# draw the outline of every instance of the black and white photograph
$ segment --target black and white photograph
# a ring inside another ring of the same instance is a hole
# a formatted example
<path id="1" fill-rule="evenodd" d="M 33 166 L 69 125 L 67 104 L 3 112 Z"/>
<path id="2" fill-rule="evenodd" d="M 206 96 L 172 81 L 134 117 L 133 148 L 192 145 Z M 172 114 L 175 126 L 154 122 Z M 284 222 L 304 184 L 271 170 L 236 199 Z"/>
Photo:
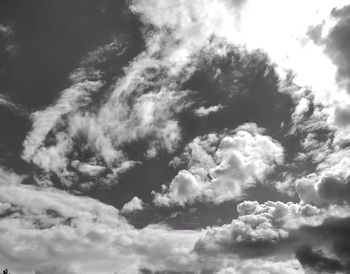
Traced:
<path id="1" fill-rule="evenodd" d="M 0 0 L 0 274 L 345 274 L 350 273 L 350 0 L 337 0 Z"/>

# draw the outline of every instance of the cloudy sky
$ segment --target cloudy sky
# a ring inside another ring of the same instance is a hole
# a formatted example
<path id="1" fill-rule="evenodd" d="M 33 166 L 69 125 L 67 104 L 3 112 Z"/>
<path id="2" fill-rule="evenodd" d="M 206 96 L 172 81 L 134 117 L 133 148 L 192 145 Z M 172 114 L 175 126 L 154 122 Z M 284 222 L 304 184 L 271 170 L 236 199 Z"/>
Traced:
<path id="1" fill-rule="evenodd" d="M 0 0 L 0 270 L 7 268 L 13 274 L 256 274 L 350 273 L 350 2 L 340 0 L 76 0 Z"/>

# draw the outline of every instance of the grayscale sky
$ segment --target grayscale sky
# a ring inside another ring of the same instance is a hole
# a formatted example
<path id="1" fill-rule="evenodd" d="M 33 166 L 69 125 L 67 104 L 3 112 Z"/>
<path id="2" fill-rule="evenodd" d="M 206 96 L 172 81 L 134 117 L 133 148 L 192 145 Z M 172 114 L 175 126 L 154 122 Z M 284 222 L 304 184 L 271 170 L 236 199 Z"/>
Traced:
<path id="1" fill-rule="evenodd" d="M 0 0 L 0 270 L 7 268 L 11 274 L 254 274 L 350 273 L 350 2 L 342 0 L 263 0 Z"/>

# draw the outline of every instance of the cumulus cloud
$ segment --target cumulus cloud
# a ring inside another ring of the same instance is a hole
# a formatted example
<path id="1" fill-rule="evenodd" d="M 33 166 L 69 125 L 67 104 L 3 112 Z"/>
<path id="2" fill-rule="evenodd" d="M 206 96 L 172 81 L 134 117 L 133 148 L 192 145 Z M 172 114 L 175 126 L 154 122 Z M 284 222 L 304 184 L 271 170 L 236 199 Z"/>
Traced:
<path id="1" fill-rule="evenodd" d="M 182 205 L 188 203 L 192 203 L 197 200 L 210 201 L 217 203 L 233 199 L 237 199 L 244 195 L 244 190 L 255 185 L 255 181 L 263 181 L 266 175 L 273 170 L 274 166 L 282 163 L 284 155 L 282 146 L 270 137 L 263 134 L 263 129 L 258 128 L 255 124 L 246 124 L 237 128 L 235 131 L 221 134 L 211 134 L 204 136 L 195 138 L 185 149 L 183 156 L 188 163 L 188 170 L 180 170 L 168 187 L 164 186 L 163 193 L 156 193 L 154 201 L 158 205 L 162 205 L 169 206 L 173 204 Z"/>
<path id="2" fill-rule="evenodd" d="M 350 186 L 348 178 L 344 179 L 339 177 L 331 176 L 318 177 L 316 174 L 312 174 L 304 178 L 298 179 L 296 182 L 296 190 L 302 202 L 323 206 L 333 204 L 349 204 L 350 201 L 348 195 Z"/>
<path id="3" fill-rule="evenodd" d="M 36 273 L 71 273 L 115 273 L 138 273 L 139 269 L 145 267 L 156 270 L 167 269 L 183 269 L 192 264 L 190 252 L 199 234 L 197 231 L 173 231 L 165 226 L 155 225 L 138 230 L 128 224 L 115 208 L 89 198 L 73 195 L 50 188 L 39 188 L 31 186 L 0 184 L 0 213 L 2 217 L 0 221 L 0 228 L 2 236 L 0 243 L 0 253 L 1 259 L 9 269 L 17 273 L 24 274 L 30 273 L 36 269 Z"/>
<path id="4" fill-rule="evenodd" d="M 238 218 L 233 220 L 231 224 L 214 227 L 209 227 L 205 230 L 205 234 L 197 241 L 194 249 L 198 254 L 202 254 L 210 257 L 219 254 L 231 254 L 243 258 L 258 258 L 262 256 L 276 259 L 280 262 L 292 255 L 296 248 L 306 243 L 313 243 L 318 241 L 313 238 L 308 238 L 307 234 L 300 232 L 307 226 L 311 228 L 322 226 L 323 222 L 331 218 L 343 218 L 348 216 L 347 208 L 339 207 L 335 207 L 327 209 L 320 209 L 315 206 L 308 204 L 297 204 L 290 202 L 286 203 L 269 201 L 262 204 L 251 201 L 246 201 L 241 203 L 237 206 Z"/>
<path id="5" fill-rule="evenodd" d="M 243 256 L 258 256 L 266 252 L 273 250 L 275 243 L 281 242 L 289 237 L 289 231 L 294 228 L 298 228 L 302 224 L 307 222 L 309 218 L 314 218 L 321 213 L 318 208 L 309 205 L 301 206 L 298 204 L 289 203 L 285 204 L 281 202 L 267 202 L 261 205 L 257 202 L 245 201 L 237 206 L 237 210 L 239 214 L 238 218 L 233 220 L 231 224 L 224 225 L 219 227 L 208 228 L 205 235 L 196 243 L 195 250 L 198 252 L 228 252 L 237 253 Z"/>
<path id="6" fill-rule="evenodd" d="M 128 203 L 124 204 L 123 209 L 122 207 L 122 212 L 125 213 L 133 213 L 131 212 L 142 210 L 144 207 L 143 201 L 139 198 L 135 196 L 135 197 L 132 198 Z"/>
<path id="7" fill-rule="evenodd" d="M 267 273 L 276 273 L 278 268 L 294 273 L 302 270 L 296 261 L 271 256 L 265 259 L 237 259 L 237 256 L 254 256 L 259 253 L 256 249 L 260 242 L 272 243 L 287 239 L 292 229 L 297 229 L 303 224 L 319 225 L 325 217 L 331 215 L 313 206 L 276 202 L 259 203 L 246 201 L 238 205 L 239 218 L 233 220 L 231 225 L 208 228 L 203 231 L 173 230 L 163 225 L 150 225 L 140 229 L 133 228 L 119 213 L 117 209 L 90 198 L 75 196 L 59 190 L 22 185 L 17 183 L 0 184 L 0 228 L 3 236 L 0 242 L 0 255 L 10 269 L 16 273 L 25 274 L 35 270 L 35 273 L 78 273 L 139 273 L 140 269 L 149 269 L 154 272 L 185 273 L 197 272 L 208 269 L 214 272 L 236 270 L 232 273 L 252 273 L 258 264 Z M 206 257 L 213 251 L 219 255 Z M 266 252 L 266 246 L 259 252 Z"/>

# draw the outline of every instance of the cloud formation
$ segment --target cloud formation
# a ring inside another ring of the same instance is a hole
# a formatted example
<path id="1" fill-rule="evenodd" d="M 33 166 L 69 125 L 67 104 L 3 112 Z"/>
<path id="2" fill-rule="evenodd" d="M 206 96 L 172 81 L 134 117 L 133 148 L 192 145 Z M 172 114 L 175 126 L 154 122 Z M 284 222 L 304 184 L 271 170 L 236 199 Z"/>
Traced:
<path id="1" fill-rule="evenodd" d="M 262 182 L 267 174 L 272 171 L 275 165 L 282 164 L 284 155 L 283 149 L 280 144 L 268 136 L 263 134 L 264 130 L 260 128 L 255 124 L 245 124 L 231 132 L 220 134 L 211 134 L 204 136 L 195 138 L 186 148 L 182 156 L 183 160 L 187 162 L 188 169 L 179 171 L 168 187 L 163 186 L 163 193 L 156 193 L 154 201 L 157 205 L 162 205 L 169 206 L 174 204 L 183 205 L 197 201 L 205 201 L 213 202 L 218 204 L 228 200 L 237 199 L 241 198 L 244 194 L 245 190 L 253 186 L 258 181 Z"/>
<path id="2" fill-rule="evenodd" d="M 121 211 L 123 213 L 133 213 L 131 212 L 142 210 L 144 207 L 144 205 L 141 199 L 135 196 L 129 202 L 124 205 Z"/>
<path id="3" fill-rule="evenodd" d="M 128 273 L 138 273 L 139 268 L 147 267 L 153 269 L 173 269 L 185 267 L 189 259 L 188 255 L 200 232 L 193 231 L 173 231 L 164 226 L 158 225 L 149 226 L 139 230 L 131 226 L 119 213 L 114 207 L 106 205 L 90 198 L 76 196 L 50 188 L 40 188 L 22 185 L 12 180 L 10 175 L 6 182 L 1 182 L 0 207 L 1 214 L 0 225 L 2 236 L 0 243 L 1 262 L 17 273 L 32 273 L 36 268 L 36 273 L 47 273 L 48 269 L 54 273 L 64 273 L 61 271 L 70 271 L 74 273 Z"/>
<path id="4" fill-rule="evenodd" d="M 53 37 L 65 37 L 74 44 L 88 44 L 63 71 L 69 72 L 61 80 L 60 91 L 48 105 L 38 102 L 29 116 L 29 109 L 9 98 L 23 99 L 14 88 L 10 96 L 0 95 L 0 108 L 31 119 L 32 127 L 23 141 L 23 151 L 1 156 L 1 161 L 19 171 L 24 164 L 26 175 L 18 175 L 6 167 L 0 169 L 0 262 L 18 274 L 67 273 L 122 273 L 240 273 L 347 273 L 350 265 L 348 244 L 350 141 L 349 59 L 348 40 L 350 10 L 347 1 L 306 1 L 198 0 L 134 0 L 119 4 L 103 0 L 73 7 L 67 18 L 74 17 L 71 28 L 78 28 L 76 32 L 40 27 L 42 16 L 26 29 L 18 18 L 36 18 L 36 16 L 13 16 L 14 24 L 0 23 L 0 47 L 6 51 L 5 71 L 25 86 L 30 83 L 11 70 L 29 62 L 33 68 L 42 61 L 25 55 L 33 47 L 43 51 L 43 60 L 50 54 L 56 57 L 51 64 L 62 66 L 49 44 Z M 87 23 L 80 13 L 89 14 L 88 21 L 102 20 L 103 29 L 91 27 L 91 33 L 76 25 Z M 12 53 L 10 45 L 18 35 L 21 43 L 31 39 L 35 41 Z M 48 92 L 38 69 L 36 89 Z M 128 21 L 133 26 L 126 30 L 115 22 L 112 17 Z M 45 7 L 62 7 L 56 3 L 43 5 L 39 13 L 48 18 Z M 30 38 L 31 28 L 44 33 Z M 123 12 L 110 15 L 110 5 Z M 10 149 L 0 139 L 0 150 Z M 73 39 L 77 33 L 79 38 L 87 37 L 78 42 Z M 25 163 L 19 159 L 11 162 L 19 153 Z M 120 32 L 104 30 L 117 27 Z M 21 57 L 27 62 L 17 62 Z M 130 33 L 137 27 L 137 34 Z"/>

